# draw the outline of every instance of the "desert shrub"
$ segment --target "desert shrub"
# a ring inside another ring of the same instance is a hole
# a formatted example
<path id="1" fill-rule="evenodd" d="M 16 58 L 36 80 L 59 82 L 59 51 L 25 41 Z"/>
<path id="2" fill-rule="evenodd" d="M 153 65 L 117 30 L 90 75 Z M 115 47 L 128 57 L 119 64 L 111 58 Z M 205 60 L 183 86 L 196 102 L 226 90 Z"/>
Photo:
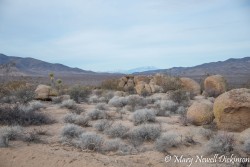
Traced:
<path id="1" fill-rule="evenodd" d="M 0 128 L 0 147 L 8 147 L 10 139 L 11 140 L 17 140 L 22 138 L 22 134 L 23 130 L 22 127 L 18 126 L 14 126 L 12 127 L 4 127 Z"/>
<path id="2" fill-rule="evenodd" d="M 72 99 L 76 102 L 78 103 L 82 102 L 86 102 L 89 95 L 90 95 L 91 91 L 92 90 L 88 87 L 76 86 L 72 88 L 71 88 L 69 92 L 69 94 L 71 98 Z"/>
<path id="3" fill-rule="evenodd" d="M 63 103 L 59 106 L 64 107 L 70 109 L 75 109 L 76 107 L 76 102 L 74 100 L 68 99 L 70 100 L 65 100 L 61 102 Z"/>
<path id="4" fill-rule="evenodd" d="M 130 130 L 130 132 L 128 134 L 130 142 L 136 147 L 136 146 L 140 145 L 145 141 L 153 141 L 160 136 L 161 132 L 161 131 L 160 127 L 156 125 L 145 124 L 136 127 Z"/>
<path id="5" fill-rule="evenodd" d="M 107 141 L 104 142 L 103 149 L 105 151 L 117 151 L 120 147 L 122 144 L 123 143 L 121 139 L 117 138 L 113 139 L 111 139 Z"/>
<path id="6" fill-rule="evenodd" d="M 53 104 L 58 104 L 62 103 L 62 98 L 60 97 L 52 97 L 51 99 Z"/>
<path id="7" fill-rule="evenodd" d="M 107 112 L 103 110 L 99 110 L 95 109 L 93 110 L 88 113 L 88 117 L 93 120 L 104 119 L 108 118 Z"/>
<path id="8" fill-rule="evenodd" d="M 3 147 L 8 147 L 9 146 L 9 142 L 7 137 L 5 136 L 0 135 L 0 148 Z"/>
<path id="9" fill-rule="evenodd" d="M 141 110 L 136 110 L 133 114 L 133 121 L 135 125 L 136 125 L 149 122 L 155 122 L 156 118 L 155 111 L 151 109 L 139 109 Z"/>
<path id="10" fill-rule="evenodd" d="M 232 152 L 234 149 L 234 136 L 226 133 L 220 133 L 211 138 L 205 146 L 205 153 L 208 154 L 224 154 Z"/>
<path id="11" fill-rule="evenodd" d="M 167 116 L 172 113 L 176 113 L 175 112 L 178 106 L 178 104 L 171 100 L 159 100 L 155 102 L 155 107 L 159 108 L 158 109 L 156 114 L 159 116 Z"/>
<path id="12" fill-rule="evenodd" d="M 110 99 L 108 104 L 115 107 L 120 107 L 120 108 L 125 106 L 126 105 L 132 106 L 133 111 L 136 106 L 145 106 L 149 103 L 147 103 L 147 99 L 144 98 L 138 95 L 128 95 L 130 96 L 123 97 L 115 96 L 111 99 Z"/>
<path id="13" fill-rule="evenodd" d="M 124 101 L 125 105 L 130 105 L 132 108 L 134 110 L 136 106 L 145 106 L 149 103 L 147 103 L 147 99 L 144 98 L 138 95 L 131 95 L 124 97 Z"/>
<path id="14" fill-rule="evenodd" d="M 7 105 L 9 106 L 1 107 L 0 108 L 0 124 L 5 125 L 21 125 L 26 126 L 31 125 L 35 125 L 50 124 L 54 122 L 54 120 L 50 117 L 44 113 L 38 111 L 33 109 L 29 106 L 17 105 Z"/>
<path id="15" fill-rule="evenodd" d="M 117 79 L 108 79 L 110 80 L 106 80 L 101 83 L 101 88 L 107 90 L 118 90 L 118 88 L 119 80 Z"/>
<path id="16" fill-rule="evenodd" d="M 18 89 L 15 93 L 15 95 L 18 99 L 18 102 L 23 103 L 27 103 L 32 100 L 34 99 L 35 95 L 34 90 L 30 88 L 24 88 L 19 90 Z"/>
<path id="17" fill-rule="evenodd" d="M 31 110 L 37 110 L 41 109 L 46 108 L 45 104 L 44 104 L 39 101 L 31 101 L 33 102 L 29 102 L 29 106 L 33 109 Z"/>
<path id="18" fill-rule="evenodd" d="M 198 143 L 198 142 L 195 141 L 194 136 L 193 134 L 189 134 L 185 136 L 183 142 L 182 140 L 183 144 L 185 144 L 187 146 L 194 145 Z"/>
<path id="19" fill-rule="evenodd" d="M 181 89 L 176 89 L 178 90 L 173 91 L 170 93 L 170 97 L 173 101 L 177 103 L 181 103 L 185 105 L 187 105 L 189 101 L 190 98 L 188 93 L 185 91 Z"/>
<path id="20" fill-rule="evenodd" d="M 182 85 L 180 79 L 176 77 L 174 77 L 163 75 L 155 75 L 154 78 L 155 84 L 161 86 L 163 88 L 163 92 L 167 92 L 173 90 L 177 90 L 182 88 Z"/>
<path id="21" fill-rule="evenodd" d="M 215 132 L 209 129 L 206 129 L 202 128 L 199 132 L 201 135 L 202 136 L 206 139 L 209 140 L 215 135 Z"/>
<path id="22" fill-rule="evenodd" d="M 99 97 L 96 95 L 92 95 L 91 97 L 90 95 L 88 102 L 91 103 L 99 103 L 100 101 L 99 102 Z"/>
<path id="23" fill-rule="evenodd" d="M 100 103 L 96 105 L 95 108 L 99 110 L 107 110 L 108 108 L 106 104 L 104 103 Z"/>
<path id="24" fill-rule="evenodd" d="M 179 118 L 179 123 L 183 126 L 187 126 L 189 124 L 189 120 L 187 118 L 186 114 L 181 114 Z"/>
<path id="25" fill-rule="evenodd" d="M 84 109 L 81 108 L 77 106 L 77 105 L 74 100 L 68 99 L 70 100 L 65 100 L 61 102 L 63 103 L 59 106 L 63 108 L 63 107 L 69 109 L 70 109 L 70 111 L 77 114 L 82 114 L 80 113 L 84 112 Z"/>
<path id="26" fill-rule="evenodd" d="M 187 110 L 185 107 L 181 106 L 179 106 L 176 111 L 176 113 L 181 115 L 186 114 Z"/>
<path id="27" fill-rule="evenodd" d="M 248 154 L 250 154 L 250 139 L 249 139 L 245 141 L 243 147 L 243 151 L 244 151 Z"/>
<path id="28" fill-rule="evenodd" d="M 168 152 L 169 148 L 174 147 L 176 147 L 181 144 L 181 142 L 179 138 L 179 135 L 176 133 L 171 132 L 168 132 L 164 133 L 156 140 L 155 145 L 156 150 L 162 152 Z"/>
<path id="29" fill-rule="evenodd" d="M 94 126 L 97 130 L 102 132 L 103 131 L 111 127 L 112 123 L 111 121 L 105 119 L 103 120 L 99 120 Z"/>
<path id="30" fill-rule="evenodd" d="M 63 138 L 69 139 L 78 138 L 83 132 L 84 134 L 84 131 L 80 126 L 72 124 L 67 124 L 67 125 L 63 127 L 61 134 L 62 139 Z"/>
<path id="31" fill-rule="evenodd" d="M 109 100 L 108 104 L 115 107 L 122 107 L 126 105 L 128 103 L 125 102 L 125 98 L 124 97 L 114 96 L 113 98 Z"/>
<path id="32" fill-rule="evenodd" d="M 41 143 L 42 141 L 40 137 L 37 133 L 32 131 L 33 132 L 30 132 L 24 135 L 23 141 L 31 143 Z"/>
<path id="33" fill-rule="evenodd" d="M 81 134 L 79 137 L 78 141 L 76 142 L 76 146 L 84 150 L 87 150 L 100 151 L 102 147 L 104 141 L 103 137 L 95 133 L 91 132 L 88 132 Z"/>
<path id="34" fill-rule="evenodd" d="M 120 145 L 119 150 L 118 150 L 120 155 L 125 155 L 134 154 L 136 152 L 137 154 L 137 150 L 135 149 L 136 148 L 128 144 L 123 143 L 123 144 Z"/>
<path id="35" fill-rule="evenodd" d="M 120 123 L 117 123 L 113 124 L 110 128 L 106 129 L 105 129 L 104 133 L 108 135 L 109 137 L 116 138 L 122 138 L 126 137 L 127 133 L 129 130 L 129 128 L 127 126 L 123 125 Z"/>
<path id="36" fill-rule="evenodd" d="M 74 113 L 71 113 L 67 114 L 64 118 L 64 122 L 67 123 L 75 124 L 83 127 L 87 127 L 91 125 L 89 125 L 90 119 L 90 118 L 86 116 L 79 115 Z"/>
<path id="37" fill-rule="evenodd" d="M 17 140 L 18 138 L 20 139 L 22 135 L 23 131 L 22 127 L 20 126 L 13 126 L 9 127 L 4 127 L 0 129 L 0 134 L 7 137 L 9 141 L 10 140 Z"/>

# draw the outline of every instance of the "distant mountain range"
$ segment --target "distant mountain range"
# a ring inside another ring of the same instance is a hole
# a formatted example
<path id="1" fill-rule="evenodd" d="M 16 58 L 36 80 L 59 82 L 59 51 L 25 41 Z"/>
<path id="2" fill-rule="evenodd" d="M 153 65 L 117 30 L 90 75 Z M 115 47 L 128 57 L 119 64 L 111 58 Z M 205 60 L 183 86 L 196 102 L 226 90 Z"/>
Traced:
<path id="1" fill-rule="evenodd" d="M 127 70 L 119 70 L 112 72 L 115 73 L 129 74 L 133 74 L 134 73 L 147 71 L 158 70 L 158 68 L 151 66 L 146 66 L 144 67 L 140 67 Z"/>
<path id="2" fill-rule="evenodd" d="M 219 74 L 225 77 L 231 83 L 235 85 L 239 85 L 248 81 L 250 82 L 250 57 L 247 57 L 243 58 L 237 58 L 239 59 L 232 58 L 225 61 L 221 61 L 208 63 L 203 64 L 192 67 L 175 67 L 168 69 L 163 69 L 146 71 L 138 73 L 133 73 L 136 75 L 152 75 L 157 73 L 161 73 L 175 76 L 188 77 L 198 80 L 199 80 L 207 75 Z"/>
<path id="3" fill-rule="evenodd" d="M 241 58 L 237 59 L 232 58 L 225 61 L 221 61 L 208 63 L 192 67 L 176 67 L 168 69 L 158 69 L 154 67 L 150 66 L 146 67 L 141 67 L 125 71 L 120 71 L 120 74 L 116 73 L 99 73 L 91 71 L 88 71 L 77 68 L 73 68 L 60 64 L 54 64 L 32 58 L 23 58 L 19 57 L 7 56 L 3 54 L 0 54 L 0 76 L 6 75 L 6 72 L 13 76 L 36 76 L 47 77 L 50 72 L 52 72 L 57 76 L 76 79 L 80 80 L 79 83 L 83 81 L 86 78 L 94 83 L 96 79 L 97 80 L 102 80 L 106 78 L 116 78 L 122 76 L 123 74 L 144 75 L 152 75 L 157 73 L 161 73 L 175 76 L 188 77 L 192 78 L 199 81 L 207 75 L 218 74 L 225 76 L 229 83 L 236 85 L 241 85 L 247 82 L 250 82 L 250 57 Z M 75 82 L 71 79 L 68 79 L 72 82 Z"/>
<path id="4" fill-rule="evenodd" d="M 32 58 L 23 58 L 19 57 L 7 56 L 3 54 L 0 54 L 0 65 L 2 65 L 0 70 L 0 71 L 3 76 L 4 71 L 6 71 L 6 65 L 10 64 L 9 67 L 9 71 L 11 75 L 21 76 L 42 76 L 46 75 L 46 76 L 51 72 L 62 75 L 77 74 L 94 74 L 95 72 L 83 70 L 78 68 L 73 68 L 60 64 L 54 64 L 39 60 Z M 5 66 L 3 66 L 4 63 Z"/>

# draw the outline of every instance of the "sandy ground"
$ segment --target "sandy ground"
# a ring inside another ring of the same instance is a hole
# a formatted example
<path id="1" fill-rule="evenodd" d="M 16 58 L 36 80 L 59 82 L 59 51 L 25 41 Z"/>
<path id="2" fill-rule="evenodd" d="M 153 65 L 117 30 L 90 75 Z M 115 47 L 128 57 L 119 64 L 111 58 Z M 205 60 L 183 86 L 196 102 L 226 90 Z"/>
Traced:
<path id="1" fill-rule="evenodd" d="M 134 155 L 119 155 L 116 153 L 107 153 L 103 154 L 90 151 L 84 151 L 68 146 L 62 145 L 59 141 L 59 137 L 61 130 L 64 125 L 63 120 L 64 115 L 69 112 L 67 109 L 62 109 L 55 105 L 47 103 L 47 108 L 43 111 L 55 118 L 57 122 L 51 125 L 45 125 L 40 127 L 34 126 L 25 128 L 28 130 L 35 129 L 46 129 L 49 135 L 48 136 L 44 136 L 46 143 L 35 144 L 33 143 L 29 144 L 19 141 L 10 142 L 10 147 L 6 148 L 0 148 L 0 167 L 100 167 L 104 166 L 123 167 L 143 167 L 147 166 L 164 167 L 170 166 L 185 167 L 191 164 L 188 162 L 176 163 L 174 155 L 182 156 L 189 158 L 194 158 L 192 167 L 207 166 L 239 166 L 234 164 L 218 163 L 194 163 L 196 155 L 202 156 L 204 145 L 207 141 L 198 135 L 195 135 L 194 139 L 199 142 L 195 145 L 187 146 L 181 146 L 177 148 L 172 148 L 167 155 L 156 151 L 150 148 L 144 152 Z M 197 134 L 201 127 L 191 126 L 181 126 L 176 115 L 171 117 L 158 117 L 156 121 L 161 123 L 163 131 L 172 131 L 177 132 L 184 136 L 188 134 Z M 95 107 L 92 105 L 84 105 L 84 108 L 88 111 Z M 169 162 L 165 162 L 165 158 L 169 154 L 173 159 Z M 94 130 L 91 126 L 85 130 Z M 146 143 L 146 145 L 153 145 L 150 143 Z"/>

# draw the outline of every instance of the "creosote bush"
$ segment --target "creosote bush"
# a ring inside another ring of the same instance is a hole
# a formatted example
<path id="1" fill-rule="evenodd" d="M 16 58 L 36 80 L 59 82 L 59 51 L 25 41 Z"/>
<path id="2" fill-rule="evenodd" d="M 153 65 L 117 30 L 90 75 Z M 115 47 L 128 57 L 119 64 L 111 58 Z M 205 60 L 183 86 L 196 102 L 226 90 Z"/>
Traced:
<path id="1" fill-rule="evenodd" d="M 91 88 L 90 87 L 76 86 L 72 88 L 71 88 L 69 92 L 69 94 L 71 98 L 72 99 L 76 102 L 78 103 L 82 102 L 86 102 L 91 92 Z"/>
<path id="2" fill-rule="evenodd" d="M 133 114 L 133 121 L 135 125 L 136 125 L 149 122 L 155 122 L 156 118 L 155 111 L 151 109 L 139 109 L 141 110 L 136 110 Z"/>
<path id="3" fill-rule="evenodd" d="M 138 126 L 134 128 L 129 131 L 128 136 L 130 141 L 135 147 L 141 145 L 143 142 L 148 141 L 153 141 L 160 136 L 161 132 L 161 130 L 159 126 L 155 125 L 148 124 L 144 124 L 139 126 Z"/>
<path id="4" fill-rule="evenodd" d="M 117 79 L 108 79 L 110 80 L 106 80 L 101 83 L 101 88 L 105 90 L 118 90 L 118 88 L 119 80 Z"/>
<path id="5" fill-rule="evenodd" d="M 18 105 L 7 105 L 9 106 L 0 107 L 0 124 L 5 125 L 21 125 L 25 126 L 32 125 L 36 125 L 49 124 L 54 123 L 54 120 L 44 113 L 40 112 L 36 110 L 30 106 Z"/>
<path id="6" fill-rule="evenodd" d="M 181 103 L 185 105 L 187 105 L 190 99 L 189 94 L 185 91 L 181 89 L 177 89 L 177 90 L 171 92 L 170 97 L 173 101 L 180 104 Z"/>
<path id="7" fill-rule="evenodd" d="M 179 78 L 165 75 L 156 75 L 154 76 L 155 84 L 161 86 L 163 88 L 163 92 L 167 92 L 173 90 L 177 90 L 182 88 L 182 86 L 181 82 Z"/>
<path id="8" fill-rule="evenodd" d="M 205 147 L 205 153 L 208 154 L 226 154 L 232 152 L 234 149 L 235 139 L 234 141 L 234 136 L 227 133 L 220 133 L 216 135 L 209 140 Z"/>
<path id="9" fill-rule="evenodd" d="M 156 140 L 155 145 L 156 150 L 162 152 L 168 152 L 170 147 L 176 147 L 181 144 L 180 136 L 176 133 L 171 132 L 167 132 L 165 133 L 164 133 Z"/>

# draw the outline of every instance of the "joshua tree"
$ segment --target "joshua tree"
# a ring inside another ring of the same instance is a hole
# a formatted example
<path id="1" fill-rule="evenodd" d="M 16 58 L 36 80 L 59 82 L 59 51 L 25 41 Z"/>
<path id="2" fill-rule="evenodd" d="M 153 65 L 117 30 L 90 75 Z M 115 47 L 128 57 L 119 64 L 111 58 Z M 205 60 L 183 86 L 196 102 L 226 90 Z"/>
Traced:
<path id="1" fill-rule="evenodd" d="M 51 83 L 51 85 L 54 89 L 55 86 L 54 79 L 54 73 L 50 73 L 49 75 Z"/>
<path id="2" fill-rule="evenodd" d="M 56 84 L 57 82 L 57 86 L 58 92 L 60 92 L 62 85 L 62 80 L 61 79 L 57 79 Z"/>

